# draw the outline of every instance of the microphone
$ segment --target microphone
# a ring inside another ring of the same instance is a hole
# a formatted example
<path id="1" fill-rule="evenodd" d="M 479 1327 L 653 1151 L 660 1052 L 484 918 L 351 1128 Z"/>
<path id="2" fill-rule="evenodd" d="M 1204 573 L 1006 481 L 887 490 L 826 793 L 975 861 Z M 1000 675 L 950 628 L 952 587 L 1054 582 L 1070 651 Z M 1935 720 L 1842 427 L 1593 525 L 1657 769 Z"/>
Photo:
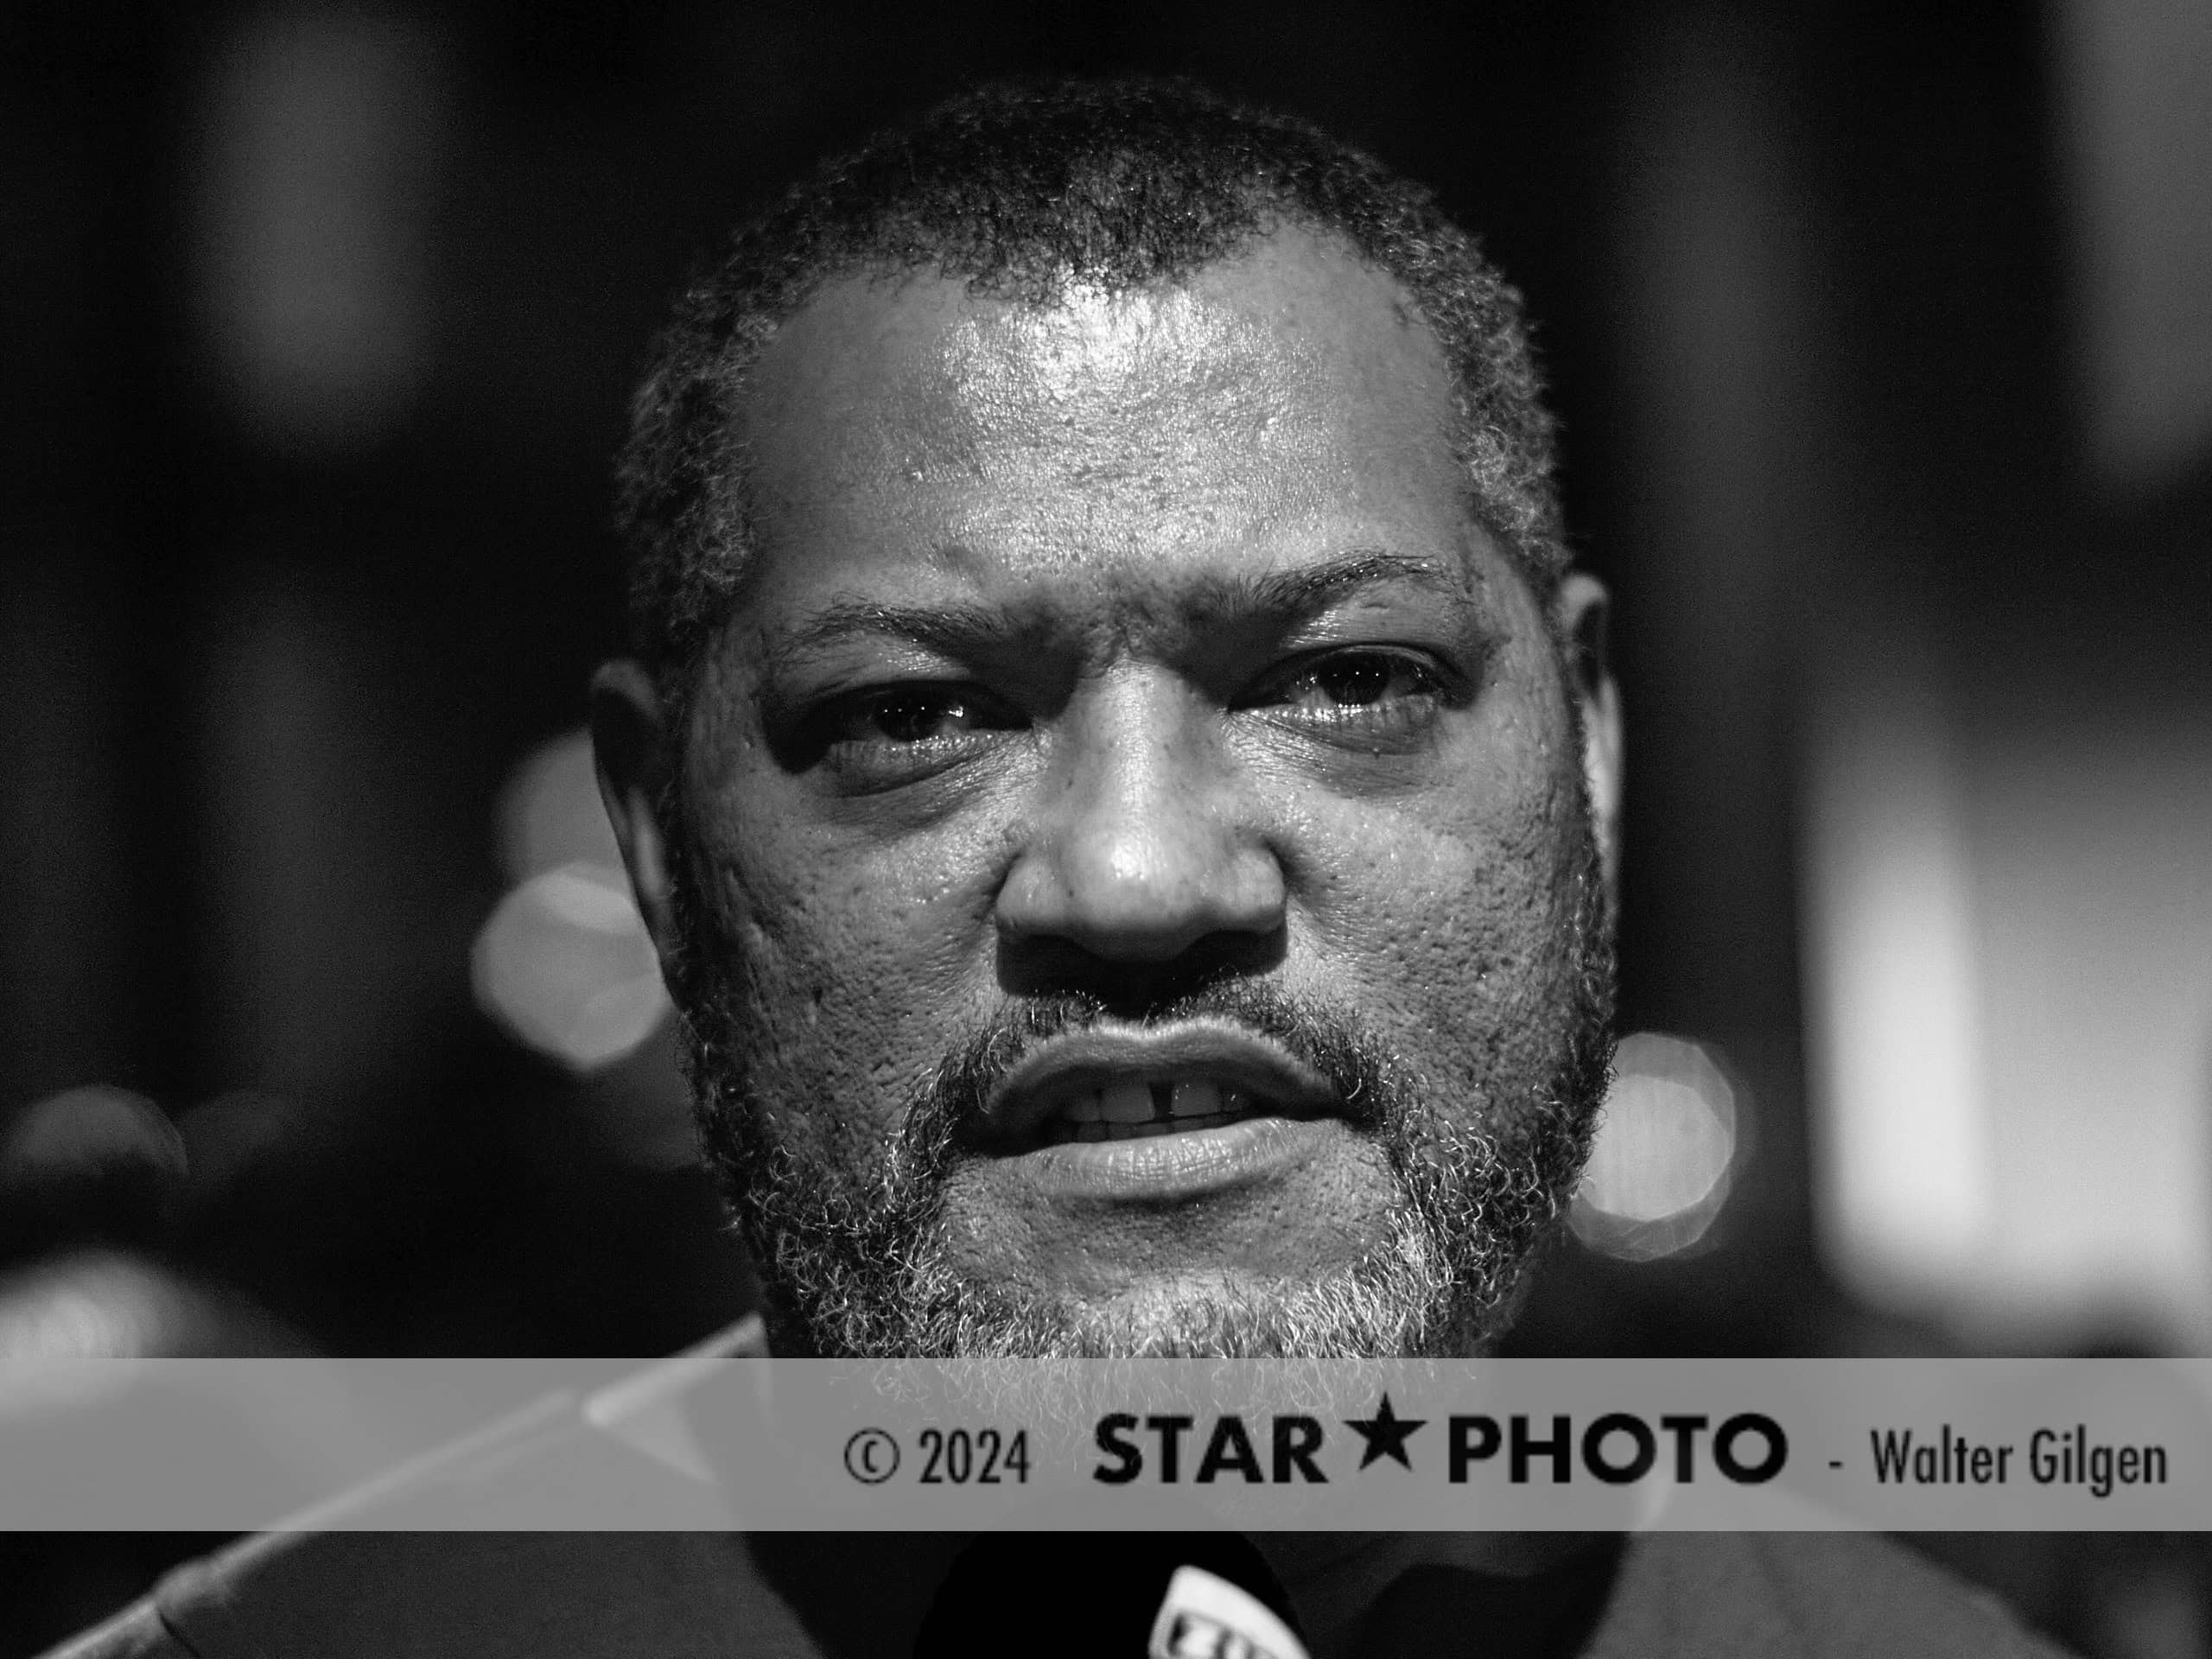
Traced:
<path id="1" fill-rule="evenodd" d="M 1242 1586 L 1194 1565 L 1178 1567 L 1171 1579 L 1150 1634 L 1147 1659 L 1307 1659 L 1301 1641 L 1273 1609 Z"/>
<path id="2" fill-rule="evenodd" d="M 1308 1659 L 1294 1610 L 1276 1575 L 1249 1538 L 1230 1532 L 1098 1533 L 1026 1531 L 985 1534 L 971 1542 L 953 1562 L 920 1629 L 914 1659 L 977 1659 L 1019 1654 L 1028 1659 Z"/>

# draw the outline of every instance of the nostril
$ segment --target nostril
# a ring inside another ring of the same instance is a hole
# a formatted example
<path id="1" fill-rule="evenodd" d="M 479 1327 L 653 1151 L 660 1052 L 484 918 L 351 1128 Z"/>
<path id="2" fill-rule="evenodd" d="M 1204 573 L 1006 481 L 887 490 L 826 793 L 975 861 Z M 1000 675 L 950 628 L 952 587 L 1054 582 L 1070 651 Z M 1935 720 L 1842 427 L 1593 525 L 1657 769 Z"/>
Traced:
<path id="1" fill-rule="evenodd" d="M 1205 934 L 1176 954 L 1149 961 L 1092 950 L 1063 936 L 1023 937 L 1001 932 L 995 974 L 1001 991 L 1014 996 L 1074 996 L 1094 1005 L 1103 1014 L 1139 1020 L 1223 982 L 1258 978 L 1280 968 L 1287 953 L 1287 929 L 1280 924 L 1268 931 L 1224 931 Z"/>

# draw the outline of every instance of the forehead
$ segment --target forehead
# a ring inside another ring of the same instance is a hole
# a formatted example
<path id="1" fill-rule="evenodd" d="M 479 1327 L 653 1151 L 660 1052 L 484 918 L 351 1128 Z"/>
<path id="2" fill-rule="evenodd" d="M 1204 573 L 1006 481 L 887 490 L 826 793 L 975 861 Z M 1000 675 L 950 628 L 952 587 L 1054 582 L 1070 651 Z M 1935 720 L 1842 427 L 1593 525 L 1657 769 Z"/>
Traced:
<path id="1" fill-rule="evenodd" d="M 760 586 L 771 590 L 827 583 L 858 559 L 878 581 L 966 561 L 1043 573 L 1157 575 L 1161 569 L 1388 543 L 1409 554 L 1459 552 L 1474 531 L 1452 446 L 1451 379 L 1440 344 L 1395 282 L 1330 238 L 1287 226 L 1180 282 L 1114 293 L 1077 285 L 1042 307 L 995 298 L 933 274 L 848 276 L 830 283 L 786 322 L 759 357 L 742 413 L 749 481 L 757 511 Z"/>

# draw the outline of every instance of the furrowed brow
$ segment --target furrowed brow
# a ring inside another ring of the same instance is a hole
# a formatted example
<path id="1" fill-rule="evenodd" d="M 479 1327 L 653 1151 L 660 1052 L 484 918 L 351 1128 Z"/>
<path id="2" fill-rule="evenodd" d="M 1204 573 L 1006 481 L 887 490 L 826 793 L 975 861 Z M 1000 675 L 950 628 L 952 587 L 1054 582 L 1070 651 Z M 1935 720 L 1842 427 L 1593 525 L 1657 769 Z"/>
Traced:
<path id="1" fill-rule="evenodd" d="M 897 639 L 925 645 L 954 657 L 970 658 L 991 648 L 1004 648 L 1022 632 L 1012 619 L 988 607 L 963 606 L 902 607 L 863 601 L 836 601 L 802 623 L 777 635 L 766 647 L 766 662 L 772 677 L 796 667 L 804 659 L 851 639 L 868 637 Z"/>
<path id="2" fill-rule="evenodd" d="M 1462 574 L 1444 561 L 1363 549 L 1310 565 L 1259 576 L 1201 576 L 1185 602 L 1190 613 L 1217 625 L 1300 622 L 1361 589 L 1397 582 L 1420 587 L 1457 612 L 1472 605 Z M 770 640 L 764 650 L 768 677 L 776 679 L 803 666 L 806 659 L 848 640 L 868 638 L 894 639 L 926 646 L 957 659 L 971 661 L 1039 642 L 1039 619 L 989 607 L 953 604 L 910 607 L 849 598 L 837 601 Z"/>
<path id="3" fill-rule="evenodd" d="M 1206 607 L 1229 615 L 1274 617 L 1303 620 L 1363 589 L 1396 582 L 1421 587 L 1458 610 L 1472 602 L 1462 575 L 1450 564 L 1433 559 L 1362 549 L 1319 563 L 1252 578 L 1238 578 L 1221 583 L 1206 594 Z"/>

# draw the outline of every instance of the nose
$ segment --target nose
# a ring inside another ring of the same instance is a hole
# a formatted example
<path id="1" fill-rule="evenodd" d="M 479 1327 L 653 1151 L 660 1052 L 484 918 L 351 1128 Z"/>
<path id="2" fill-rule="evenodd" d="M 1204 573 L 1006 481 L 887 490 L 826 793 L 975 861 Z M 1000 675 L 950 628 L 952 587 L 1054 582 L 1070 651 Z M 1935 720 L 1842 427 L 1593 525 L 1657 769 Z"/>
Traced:
<path id="1" fill-rule="evenodd" d="M 1081 696 L 1071 707 L 1041 786 L 1046 792 L 999 894 L 995 916 L 1001 938 L 1016 945 L 1061 944 L 1106 962 L 1169 963 L 1214 936 L 1273 936 L 1283 925 L 1287 894 L 1283 870 L 1264 833 L 1251 781 L 1227 750 L 1217 719 L 1169 675 L 1132 674 Z"/>

